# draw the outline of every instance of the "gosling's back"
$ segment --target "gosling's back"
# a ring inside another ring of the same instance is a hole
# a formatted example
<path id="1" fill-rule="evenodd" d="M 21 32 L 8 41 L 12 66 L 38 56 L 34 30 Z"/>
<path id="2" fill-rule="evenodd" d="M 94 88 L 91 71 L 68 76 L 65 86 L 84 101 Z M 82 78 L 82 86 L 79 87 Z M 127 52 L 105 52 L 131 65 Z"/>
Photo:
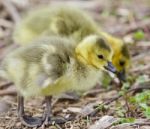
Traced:
<path id="1" fill-rule="evenodd" d="M 57 6 L 59 7 L 51 8 L 52 7 L 40 8 L 40 9 L 29 13 L 16 28 L 16 29 L 14 32 L 14 38 L 15 42 L 23 45 L 27 44 L 34 40 L 46 35 L 55 35 L 72 37 L 76 39 L 76 41 L 79 41 L 88 35 L 97 33 L 97 27 L 92 19 L 85 13 L 81 10 L 76 8 L 71 7 Z"/>

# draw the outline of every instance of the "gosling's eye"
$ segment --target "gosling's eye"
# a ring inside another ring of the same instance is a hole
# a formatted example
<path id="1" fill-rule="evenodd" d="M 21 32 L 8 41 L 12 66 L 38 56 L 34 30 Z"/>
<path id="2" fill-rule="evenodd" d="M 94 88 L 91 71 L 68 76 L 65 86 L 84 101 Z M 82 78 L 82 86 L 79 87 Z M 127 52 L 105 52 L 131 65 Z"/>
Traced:
<path id="1" fill-rule="evenodd" d="M 103 55 L 98 55 L 99 60 L 100 59 L 104 59 Z"/>
<path id="2" fill-rule="evenodd" d="M 124 61 L 120 61 L 120 66 L 124 66 L 125 62 Z"/>

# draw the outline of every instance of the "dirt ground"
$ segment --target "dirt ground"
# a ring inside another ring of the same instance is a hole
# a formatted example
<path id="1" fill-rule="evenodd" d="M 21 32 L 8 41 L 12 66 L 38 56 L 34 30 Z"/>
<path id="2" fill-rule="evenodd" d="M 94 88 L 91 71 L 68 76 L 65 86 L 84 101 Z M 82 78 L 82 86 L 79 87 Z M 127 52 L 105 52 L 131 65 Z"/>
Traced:
<path id="1" fill-rule="evenodd" d="M 137 79 L 141 77 L 149 81 L 150 75 L 150 9 L 150 0 L 84 0 L 59 0 L 42 0 L 44 1 L 36 0 L 0 0 L 0 61 L 4 58 L 10 50 L 10 49 L 18 47 L 12 40 L 12 35 L 15 24 L 19 22 L 23 14 L 29 10 L 34 8 L 38 6 L 45 5 L 55 6 L 61 3 L 65 4 L 67 6 L 71 6 L 73 5 L 83 9 L 93 17 L 102 29 L 107 32 L 115 36 L 122 38 L 128 44 L 132 58 L 132 62 L 128 74 L 130 82 L 130 88 L 135 87 L 141 86 L 137 83 Z M 94 88 L 84 93 L 80 97 L 75 100 L 67 96 L 61 96 L 62 99 L 54 98 L 53 101 L 53 114 L 65 117 L 71 117 L 76 118 L 66 123 L 61 125 L 55 125 L 47 127 L 39 127 L 39 129 L 88 129 L 86 128 L 92 129 L 92 125 L 101 118 L 106 115 L 111 116 L 115 118 L 134 118 L 140 123 L 131 125 L 121 124 L 123 126 L 113 125 L 108 126 L 105 128 L 99 128 L 95 126 L 95 129 L 150 129 L 150 117 L 146 117 L 143 112 L 139 107 L 132 104 L 128 102 L 128 98 L 137 94 L 143 91 L 143 88 L 139 88 L 139 89 L 135 91 L 131 91 L 128 95 L 119 97 L 111 101 L 113 97 L 118 96 L 119 92 L 121 88 L 117 85 L 115 81 L 112 81 L 107 88 L 102 85 L 98 85 Z M 0 79 L 0 129 L 29 129 L 22 124 L 17 117 L 17 100 L 15 86 L 7 81 Z M 26 101 L 26 112 L 31 115 L 39 116 L 42 114 L 44 106 L 43 98 L 39 97 Z M 95 105 L 95 103 L 106 103 L 106 106 L 98 112 L 92 117 L 80 117 L 84 114 L 89 112 L 89 110 L 92 110 L 91 105 Z M 144 82 L 143 86 L 147 85 L 145 89 L 149 89 L 150 83 Z M 150 104 L 150 100 L 148 100 L 148 104 Z"/>

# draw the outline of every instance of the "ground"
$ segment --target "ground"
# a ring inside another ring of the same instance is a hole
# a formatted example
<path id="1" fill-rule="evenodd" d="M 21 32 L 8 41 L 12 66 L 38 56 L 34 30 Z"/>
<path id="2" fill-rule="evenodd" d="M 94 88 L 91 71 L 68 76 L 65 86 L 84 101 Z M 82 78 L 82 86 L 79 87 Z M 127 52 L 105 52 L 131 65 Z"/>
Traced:
<path id="1" fill-rule="evenodd" d="M 150 129 L 150 110 L 149 106 L 150 102 L 150 93 L 148 89 L 150 89 L 150 63 L 150 16 L 150 0 L 104 0 L 106 1 L 98 0 L 88 0 L 68 1 L 64 0 L 60 1 L 56 0 L 26 0 L 22 1 L 16 0 L 4 0 L 0 2 L 0 60 L 2 60 L 12 48 L 19 47 L 12 41 L 12 34 L 16 23 L 20 20 L 22 15 L 27 11 L 36 7 L 47 3 L 51 6 L 55 6 L 58 4 L 63 3 L 67 6 L 74 5 L 83 9 L 92 16 L 103 30 L 113 35 L 121 38 L 127 43 L 130 50 L 131 55 L 132 59 L 132 65 L 129 70 L 128 74 L 129 82 L 123 85 L 129 89 L 119 87 L 115 80 L 114 80 L 106 86 L 98 84 L 96 87 L 85 93 L 79 98 L 76 101 L 63 95 L 61 99 L 53 98 L 53 111 L 54 115 L 60 115 L 66 117 L 76 117 L 76 119 L 68 122 L 62 125 L 56 125 L 48 127 L 41 127 L 39 128 L 54 129 L 56 128 L 61 129 L 88 129 L 86 128 L 95 129 L 103 129 L 107 128 L 112 129 L 133 129 L 137 128 L 144 129 Z M 22 125 L 17 117 L 17 100 L 15 86 L 9 82 L 1 79 L 0 82 L 0 129 L 27 129 L 29 128 Z M 42 98 L 36 98 L 31 100 L 27 100 L 26 105 L 26 109 L 27 113 L 32 114 L 39 116 L 42 114 L 44 105 Z M 120 120 L 120 122 L 113 124 L 110 122 L 104 127 L 96 126 L 95 122 L 100 123 L 101 118 L 107 116 L 111 116 Z M 93 106 L 98 104 L 102 104 L 99 108 L 99 110 L 94 116 L 90 117 L 80 117 L 88 113 L 93 110 Z"/>

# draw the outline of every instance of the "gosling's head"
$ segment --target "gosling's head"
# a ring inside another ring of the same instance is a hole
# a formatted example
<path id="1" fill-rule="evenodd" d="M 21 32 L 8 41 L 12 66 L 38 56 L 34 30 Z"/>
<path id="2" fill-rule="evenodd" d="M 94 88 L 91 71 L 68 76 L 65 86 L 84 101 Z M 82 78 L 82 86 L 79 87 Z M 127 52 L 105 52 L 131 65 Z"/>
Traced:
<path id="1" fill-rule="evenodd" d="M 117 73 L 118 78 L 122 81 L 125 81 L 126 79 L 126 71 L 128 70 L 130 63 L 130 55 L 126 44 L 120 39 L 110 35 L 104 32 L 100 32 L 100 34 L 104 36 L 107 40 L 113 50 L 114 54 L 113 52 L 112 62 L 115 67 L 117 70 L 116 75 Z"/>
<path id="2" fill-rule="evenodd" d="M 90 35 L 92 36 L 85 37 L 79 44 L 76 49 L 76 54 L 78 59 L 84 63 L 88 65 L 90 65 L 95 68 L 98 69 L 102 69 L 102 70 L 106 69 L 114 73 L 116 72 L 116 70 L 114 66 L 113 66 L 111 62 L 113 53 L 110 47 L 107 43 L 104 37 L 102 36 Z"/>
<path id="3" fill-rule="evenodd" d="M 119 47 L 121 48 L 117 51 L 119 52 L 114 52 L 114 54 L 112 58 L 112 62 L 115 67 L 116 67 L 117 71 L 117 75 L 120 80 L 125 81 L 126 79 L 126 73 L 129 68 L 130 64 L 130 56 L 129 51 L 126 44 L 123 44 Z"/>

